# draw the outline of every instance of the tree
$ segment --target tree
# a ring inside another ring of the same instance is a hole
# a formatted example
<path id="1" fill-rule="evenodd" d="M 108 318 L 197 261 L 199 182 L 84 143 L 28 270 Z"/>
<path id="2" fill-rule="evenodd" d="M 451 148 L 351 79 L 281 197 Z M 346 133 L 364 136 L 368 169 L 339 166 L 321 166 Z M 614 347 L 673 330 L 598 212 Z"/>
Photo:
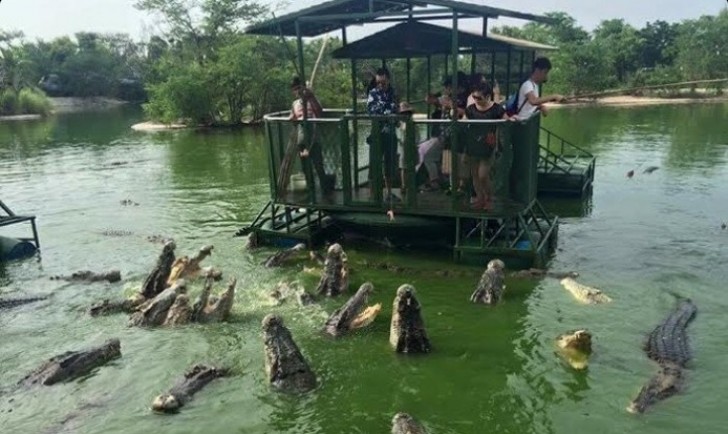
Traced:
<path id="1" fill-rule="evenodd" d="M 628 75 L 634 73 L 638 68 L 640 64 L 640 56 L 644 41 L 633 27 L 625 23 L 623 19 L 603 20 L 594 32 L 594 42 L 595 42 L 607 48 L 605 54 L 613 72 L 620 83 L 625 83 Z"/>
<path id="2" fill-rule="evenodd" d="M 659 20 L 652 23 L 647 23 L 645 27 L 637 32 L 639 37 L 643 40 L 640 57 L 641 59 L 641 66 L 651 68 L 658 66 L 658 65 L 669 66 L 673 64 L 675 56 L 675 42 L 678 35 L 678 25 Z"/>

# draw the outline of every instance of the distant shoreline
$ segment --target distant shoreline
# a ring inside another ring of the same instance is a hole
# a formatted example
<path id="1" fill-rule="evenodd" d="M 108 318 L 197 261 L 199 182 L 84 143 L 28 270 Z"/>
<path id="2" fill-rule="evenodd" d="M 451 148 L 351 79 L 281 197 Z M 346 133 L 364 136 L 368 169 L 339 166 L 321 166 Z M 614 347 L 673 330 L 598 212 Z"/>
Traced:
<path id="1" fill-rule="evenodd" d="M 565 103 L 551 103 L 547 104 L 549 109 L 590 106 L 621 107 L 629 107 L 673 104 L 702 103 L 728 102 L 728 95 L 724 96 L 704 97 L 682 97 L 668 98 L 644 96 L 635 96 L 623 95 L 621 96 L 611 96 L 594 99 L 581 99 L 571 100 Z"/>
<path id="2" fill-rule="evenodd" d="M 72 113 L 88 111 L 100 111 L 115 108 L 129 103 L 126 101 L 112 98 L 102 97 L 51 97 L 49 99 L 53 106 L 52 110 L 54 114 Z"/>

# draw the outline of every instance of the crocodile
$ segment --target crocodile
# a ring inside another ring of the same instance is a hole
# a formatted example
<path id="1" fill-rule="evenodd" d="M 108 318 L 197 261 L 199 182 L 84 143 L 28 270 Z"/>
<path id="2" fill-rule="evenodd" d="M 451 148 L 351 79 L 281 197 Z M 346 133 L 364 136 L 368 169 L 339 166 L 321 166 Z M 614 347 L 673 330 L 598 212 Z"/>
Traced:
<path id="1" fill-rule="evenodd" d="M 327 251 L 323 272 L 317 288 L 316 293 L 331 297 L 336 296 L 343 292 L 347 291 L 349 284 L 349 273 L 347 256 L 340 244 L 336 243 L 330 246 Z"/>
<path id="2" fill-rule="evenodd" d="M 162 252 L 158 258 L 157 263 L 153 269 L 146 278 L 142 286 L 140 293 L 146 299 L 152 299 L 167 288 L 167 283 L 175 257 L 174 249 L 177 247 L 173 241 L 169 241 L 164 246 Z"/>
<path id="3" fill-rule="evenodd" d="M 100 346 L 94 347 L 86 350 L 66 352 L 50 359 L 38 368 L 22 379 L 19 384 L 30 386 L 38 384 L 48 386 L 58 383 L 70 381 L 88 374 L 94 369 L 103 365 L 121 356 L 120 343 L 119 339 L 110 339 Z"/>
<path id="4" fill-rule="evenodd" d="M 612 301 L 611 298 L 598 289 L 583 285 L 575 281 L 574 279 L 568 277 L 561 280 L 561 285 L 570 292 L 574 297 L 578 301 L 585 304 L 594 304 L 607 303 Z"/>
<path id="5" fill-rule="evenodd" d="M 697 308 L 691 300 L 685 299 L 679 301 L 676 307 L 663 322 L 654 328 L 649 335 L 643 348 L 649 358 L 659 364 L 659 371 L 641 389 L 638 395 L 626 409 L 632 413 L 643 413 L 650 405 L 667 398 L 679 392 L 683 386 L 684 375 L 683 370 L 692 357 L 688 344 L 686 329 L 697 313 Z"/>
<path id="6" fill-rule="evenodd" d="M 199 275 L 215 277 L 217 281 L 222 278 L 222 273 L 212 267 L 201 268 L 200 263 L 206 258 L 212 254 L 213 245 L 206 245 L 199 249 L 198 253 L 191 258 L 184 256 L 176 259 L 172 265 L 169 276 L 167 280 L 167 286 L 171 285 L 178 279 L 183 278 L 187 279 L 196 277 Z"/>
<path id="7" fill-rule="evenodd" d="M 308 293 L 299 281 L 285 282 L 281 280 L 272 291 L 268 294 L 274 305 L 279 305 L 292 296 L 295 296 L 300 306 L 305 306 L 314 303 L 315 301 L 312 295 Z"/>
<path id="8" fill-rule="evenodd" d="M 579 273 L 571 271 L 563 272 L 554 272 L 542 269 L 534 268 L 529 268 L 531 269 L 517 271 L 510 274 L 511 277 L 520 278 L 539 278 L 548 277 L 557 279 L 574 278 L 579 277 Z"/>
<path id="9" fill-rule="evenodd" d="M 121 200 L 120 203 L 123 206 L 139 206 L 139 203 L 136 202 L 130 199 L 123 199 L 125 200 Z"/>
<path id="10" fill-rule="evenodd" d="M 0 310 L 14 308 L 22 305 L 40 301 L 45 300 L 49 297 L 47 296 L 38 296 L 36 297 L 13 298 L 5 299 L 0 299 Z"/>
<path id="11" fill-rule="evenodd" d="M 657 166 L 650 166 L 646 168 L 643 173 L 648 174 L 650 174 L 658 170 L 660 168 Z"/>
<path id="12" fill-rule="evenodd" d="M 306 244 L 300 243 L 290 248 L 279 251 L 266 259 L 263 263 L 264 266 L 268 268 L 278 267 L 295 256 L 299 253 L 305 250 Z"/>
<path id="13" fill-rule="evenodd" d="M 405 284 L 398 288 L 393 304 L 393 308 L 390 329 L 390 343 L 397 353 L 427 353 L 431 351 L 431 345 L 429 341 L 421 314 L 421 307 L 415 295 L 415 288 L 409 284 Z"/>
<path id="14" fill-rule="evenodd" d="M 92 316 L 101 316 L 119 313 L 133 313 L 137 308 L 143 304 L 146 300 L 141 294 L 137 293 L 130 298 L 112 301 L 108 299 L 105 299 L 100 302 L 93 305 L 88 309 L 88 313 Z"/>
<path id="15" fill-rule="evenodd" d="M 592 334 L 586 330 L 580 329 L 563 334 L 558 337 L 556 341 L 559 353 L 570 366 L 577 370 L 583 370 L 587 368 L 588 364 L 588 358 L 592 351 Z"/>
<path id="16" fill-rule="evenodd" d="M 312 371 L 292 337 L 290 331 L 284 326 L 282 318 L 276 315 L 269 314 L 263 319 L 262 324 L 264 341 L 265 363 L 266 375 L 269 383 L 278 390 L 291 393 L 301 393 L 309 391 L 315 388 L 317 384 L 316 376 Z"/>
<path id="17" fill-rule="evenodd" d="M 335 337 L 341 336 L 351 330 L 364 327 L 371 324 L 381 310 L 381 304 L 377 304 L 373 306 L 366 307 L 368 297 L 374 289 L 372 284 L 368 282 L 363 284 L 355 294 L 340 308 L 333 312 L 326 322 L 324 328 L 325 332 Z"/>
<path id="18" fill-rule="evenodd" d="M 504 271 L 505 265 L 502 260 L 495 259 L 488 262 L 487 267 L 481 277 L 476 289 L 472 294 L 470 299 L 473 303 L 496 304 L 500 300 L 505 289 L 504 278 Z"/>
<path id="19" fill-rule="evenodd" d="M 173 286 L 166 289 L 155 297 L 148 300 L 138 307 L 137 309 L 130 317 L 129 326 L 151 327 L 163 325 L 175 300 L 178 296 L 186 291 L 186 282 L 180 278 Z"/>
<path id="20" fill-rule="evenodd" d="M 102 236 L 117 237 L 124 237 L 133 235 L 133 232 L 128 230 L 106 229 L 101 232 Z"/>
<path id="21" fill-rule="evenodd" d="M 172 238 L 157 234 L 153 234 L 155 235 L 150 235 L 146 236 L 146 240 L 151 243 L 161 244 L 163 245 L 169 242 L 173 242 L 174 241 Z"/>
<path id="22" fill-rule="evenodd" d="M 228 376 L 228 369 L 211 367 L 203 365 L 196 365 L 185 373 L 183 378 L 179 381 L 166 393 L 158 396 L 153 400 L 152 407 L 153 411 L 168 413 L 176 412 L 183 406 L 192 399 L 193 395 L 212 381 L 217 378 Z"/>
<path id="23" fill-rule="evenodd" d="M 111 270 L 107 272 L 99 273 L 86 270 L 75 272 L 68 276 L 62 275 L 53 276 L 49 279 L 54 280 L 76 281 L 85 282 L 97 282 L 106 281 L 110 283 L 120 282 L 121 278 L 121 274 L 119 270 Z"/>
<path id="24" fill-rule="evenodd" d="M 409 414 L 400 412 L 395 415 L 392 420 L 392 427 L 391 434 L 426 434 L 426 431 L 422 425 L 411 416 Z"/>
<path id="25" fill-rule="evenodd" d="M 217 322 L 226 320 L 230 313 L 233 305 L 237 280 L 233 278 L 229 283 L 227 289 L 219 296 L 211 296 L 213 277 L 208 277 L 205 283 L 202 294 L 196 300 L 192 308 L 192 313 L 191 320 L 202 323 Z"/>
<path id="26" fill-rule="evenodd" d="M 183 325 L 189 323 L 192 316 L 192 309 L 190 306 L 189 297 L 185 294 L 178 294 L 176 297 L 172 305 L 169 309 L 166 317 L 162 325 L 174 326 L 172 325 Z"/>

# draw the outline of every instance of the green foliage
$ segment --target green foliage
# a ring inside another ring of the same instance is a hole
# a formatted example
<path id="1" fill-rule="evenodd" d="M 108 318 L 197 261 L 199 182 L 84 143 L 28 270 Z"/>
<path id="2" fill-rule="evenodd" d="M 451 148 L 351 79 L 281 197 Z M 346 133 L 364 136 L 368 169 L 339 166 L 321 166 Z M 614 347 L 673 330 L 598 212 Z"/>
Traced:
<path id="1" fill-rule="evenodd" d="M 35 114 L 46 115 L 50 113 L 51 109 L 51 104 L 45 94 L 38 90 L 30 88 L 22 88 L 18 95 L 18 110 L 19 114 Z"/>
<path id="2" fill-rule="evenodd" d="M 178 65 L 170 76 L 163 82 L 149 86 L 150 102 L 144 105 L 145 112 L 152 118 L 167 123 L 171 123 L 180 121 L 194 125 L 213 123 L 213 101 L 208 89 L 209 83 L 209 76 L 199 65 L 191 64 L 186 67 Z"/>
<path id="3" fill-rule="evenodd" d="M 0 93 L 0 115 L 13 115 L 18 113 L 18 98 L 17 94 L 15 90 L 11 88 L 7 88 Z"/>

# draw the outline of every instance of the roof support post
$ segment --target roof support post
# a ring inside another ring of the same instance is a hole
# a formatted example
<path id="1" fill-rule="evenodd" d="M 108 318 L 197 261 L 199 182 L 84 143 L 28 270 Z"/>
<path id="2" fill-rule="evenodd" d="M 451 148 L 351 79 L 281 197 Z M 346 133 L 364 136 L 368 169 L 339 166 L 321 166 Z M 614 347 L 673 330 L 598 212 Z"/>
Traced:
<path id="1" fill-rule="evenodd" d="M 406 61 L 406 100 L 409 104 L 410 100 L 411 80 L 411 58 L 407 56 Z"/>
<path id="2" fill-rule="evenodd" d="M 525 51 L 521 51 L 520 54 L 520 63 L 519 78 L 518 83 L 520 87 L 520 85 L 524 78 L 524 67 L 525 55 Z"/>
<path id="3" fill-rule="evenodd" d="M 488 17 L 486 16 L 484 16 L 482 20 L 482 35 L 483 37 L 487 37 L 488 25 Z"/>
<path id="4" fill-rule="evenodd" d="M 496 52 L 493 50 L 490 57 L 491 62 L 490 75 L 492 86 L 495 87 L 496 83 L 495 73 L 496 57 Z M 508 96 L 507 92 L 506 94 L 506 98 Z M 506 92 L 508 91 L 506 88 Z"/>
<path id="5" fill-rule="evenodd" d="M 512 52 L 511 48 L 509 47 L 507 52 L 506 71 L 506 95 L 510 95 L 511 74 Z"/>
<path id="6" fill-rule="evenodd" d="M 457 11 L 453 9 L 452 38 L 452 87 L 454 95 L 453 101 L 454 105 L 453 111 L 454 111 L 452 119 L 453 134 L 451 134 L 451 164 L 450 185 L 455 188 L 462 177 L 460 174 L 459 156 L 454 151 L 458 146 L 459 132 L 457 122 L 458 117 L 457 112 L 458 82 L 458 51 L 459 47 L 458 34 L 458 18 Z M 456 194 L 452 195 L 453 205 L 454 207 L 459 199 Z"/>

